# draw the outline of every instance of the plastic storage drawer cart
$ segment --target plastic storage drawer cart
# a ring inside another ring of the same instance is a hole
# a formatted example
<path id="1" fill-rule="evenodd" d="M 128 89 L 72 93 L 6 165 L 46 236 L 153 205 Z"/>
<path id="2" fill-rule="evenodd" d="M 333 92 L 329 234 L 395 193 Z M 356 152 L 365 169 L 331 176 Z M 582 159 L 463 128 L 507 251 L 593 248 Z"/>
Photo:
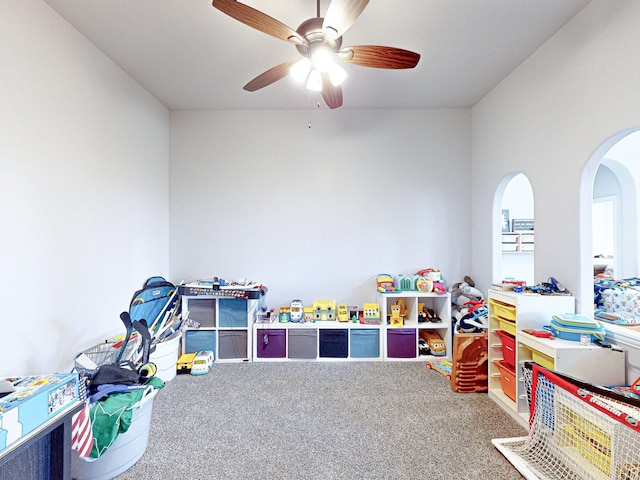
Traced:
<path id="1" fill-rule="evenodd" d="M 282 358 L 286 357 L 286 329 L 257 329 L 256 346 L 257 356 L 261 358 Z"/>
<path id="2" fill-rule="evenodd" d="M 319 356 L 326 358 L 348 358 L 348 330 L 344 329 L 321 329 L 319 333 Z"/>
<path id="3" fill-rule="evenodd" d="M 317 345 L 318 341 L 318 329 L 305 329 L 303 330 L 289 329 L 288 344 L 288 358 L 293 359 L 316 359 L 318 349 Z"/>
<path id="4" fill-rule="evenodd" d="M 389 329 L 387 332 L 387 356 L 390 358 L 416 358 L 417 352 L 417 344 L 416 329 Z"/>
<path id="5" fill-rule="evenodd" d="M 380 357 L 380 333 L 379 329 L 352 329 L 350 333 L 350 354 L 351 358 L 376 358 Z"/>
<path id="6" fill-rule="evenodd" d="M 217 358 L 216 345 L 216 336 L 217 332 L 212 330 L 184 330 L 185 339 L 184 353 L 191 353 L 206 350 L 214 351 L 214 358 Z"/>

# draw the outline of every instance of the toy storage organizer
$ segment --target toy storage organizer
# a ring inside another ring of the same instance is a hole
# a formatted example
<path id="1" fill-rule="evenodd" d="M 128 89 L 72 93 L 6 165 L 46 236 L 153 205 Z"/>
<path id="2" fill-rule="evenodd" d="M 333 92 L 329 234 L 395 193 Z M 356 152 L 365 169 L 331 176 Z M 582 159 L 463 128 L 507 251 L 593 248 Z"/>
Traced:
<path id="1" fill-rule="evenodd" d="M 384 345 L 383 356 L 385 360 L 421 361 L 446 358 L 451 359 L 452 340 L 451 329 L 451 301 L 449 293 L 439 294 L 414 291 L 404 291 L 391 293 L 378 293 L 378 301 L 382 318 L 382 328 L 384 332 Z M 425 355 L 420 354 L 419 341 L 427 332 L 436 332 L 445 344 L 445 355 L 437 356 L 429 354 Z M 391 314 L 391 307 L 400 301 L 403 303 L 406 309 L 401 326 L 391 326 L 388 319 Z M 431 309 L 441 321 L 437 322 L 430 320 L 422 314 L 425 309 Z"/>
<path id="2" fill-rule="evenodd" d="M 625 381 L 625 353 L 600 347 L 593 344 L 583 345 L 579 342 L 560 339 L 539 338 L 524 332 L 524 329 L 540 330 L 545 325 L 549 324 L 554 314 L 575 312 L 575 301 L 573 296 L 562 296 L 527 294 L 489 290 L 489 361 L 488 365 L 489 385 L 489 397 L 524 426 L 528 426 L 529 407 L 527 401 L 527 387 L 524 383 L 523 362 L 534 361 L 550 369 L 570 375 L 593 384 L 606 385 L 622 385 Z"/>
<path id="3" fill-rule="evenodd" d="M 247 298 L 235 296 L 226 296 L 225 290 L 200 289 L 193 295 L 182 293 L 183 311 L 187 311 L 189 320 L 200 323 L 199 328 L 187 327 L 183 333 L 183 353 L 190 353 L 202 350 L 210 350 L 214 352 L 215 362 L 227 362 L 250 361 L 252 357 L 252 339 L 251 328 L 254 318 L 264 299 L 264 294 L 260 294 L 257 298 Z"/>
<path id="4" fill-rule="evenodd" d="M 253 328 L 254 336 L 254 361 L 313 360 L 382 360 L 382 338 L 380 325 L 367 325 L 333 321 L 319 321 L 302 323 L 289 322 L 285 323 L 256 323 Z"/>

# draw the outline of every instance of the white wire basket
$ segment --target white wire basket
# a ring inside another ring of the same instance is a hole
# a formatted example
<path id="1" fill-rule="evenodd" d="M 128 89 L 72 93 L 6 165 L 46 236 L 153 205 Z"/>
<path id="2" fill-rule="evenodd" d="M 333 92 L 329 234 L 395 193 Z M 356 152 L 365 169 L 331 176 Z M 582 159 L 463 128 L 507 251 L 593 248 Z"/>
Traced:
<path id="1" fill-rule="evenodd" d="M 117 362 L 122 349 L 123 341 L 108 341 L 104 343 L 98 344 L 80 353 L 75 357 L 74 366 L 75 370 L 81 375 L 90 379 L 94 376 L 100 366 Z M 141 356 L 141 339 L 139 335 L 132 335 L 123 351 L 120 359 L 120 363 L 129 363 L 135 365 Z"/>

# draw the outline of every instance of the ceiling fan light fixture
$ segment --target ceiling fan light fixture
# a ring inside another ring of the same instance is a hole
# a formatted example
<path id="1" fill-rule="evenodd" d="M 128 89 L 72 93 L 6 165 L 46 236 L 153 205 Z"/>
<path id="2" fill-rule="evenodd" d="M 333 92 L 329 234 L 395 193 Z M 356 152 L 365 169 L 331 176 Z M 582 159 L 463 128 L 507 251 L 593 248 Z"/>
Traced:
<path id="1" fill-rule="evenodd" d="M 332 63 L 328 70 L 329 78 L 333 86 L 338 86 L 343 83 L 347 76 L 347 72 L 339 65 L 336 63 Z"/>
<path id="2" fill-rule="evenodd" d="M 296 62 L 290 67 L 289 72 L 293 79 L 301 83 L 305 82 L 307 79 L 311 70 L 312 65 L 310 60 L 306 57 L 303 57 L 302 59 Z"/>
<path id="3" fill-rule="evenodd" d="M 334 64 L 333 58 L 329 50 L 323 47 L 315 48 L 315 49 L 311 55 L 311 61 L 315 69 L 321 72 L 327 72 L 332 64 Z"/>
<path id="4" fill-rule="evenodd" d="M 306 89 L 313 91 L 318 91 L 318 92 L 322 91 L 322 75 L 317 69 L 312 69 L 307 80 Z"/>

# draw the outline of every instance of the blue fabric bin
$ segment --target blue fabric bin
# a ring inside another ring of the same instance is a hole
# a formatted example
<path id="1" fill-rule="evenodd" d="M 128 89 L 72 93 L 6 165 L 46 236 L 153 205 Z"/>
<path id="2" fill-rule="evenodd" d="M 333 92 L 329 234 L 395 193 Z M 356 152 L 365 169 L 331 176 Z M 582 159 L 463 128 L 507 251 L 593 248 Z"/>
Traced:
<path id="1" fill-rule="evenodd" d="M 352 329 L 350 333 L 350 356 L 353 358 L 380 358 L 380 333 L 379 329 Z"/>
<path id="2" fill-rule="evenodd" d="M 210 350 L 214 352 L 214 358 L 217 358 L 216 337 L 216 330 L 205 330 L 200 329 L 196 330 L 184 330 L 184 353 L 191 353 L 206 350 Z"/>
<path id="3" fill-rule="evenodd" d="M 319 334 L 319 357 L 338 358 L 348 358 L 348 330 L 344 329 L 320 329 Z"/>
<path id="4" fill-rule="evenodd" d="M 247 299 L 225 298 L 219 298 L 218 312 L 219 326 L 223 328 L 236 327 L 247 327 Z"/>

